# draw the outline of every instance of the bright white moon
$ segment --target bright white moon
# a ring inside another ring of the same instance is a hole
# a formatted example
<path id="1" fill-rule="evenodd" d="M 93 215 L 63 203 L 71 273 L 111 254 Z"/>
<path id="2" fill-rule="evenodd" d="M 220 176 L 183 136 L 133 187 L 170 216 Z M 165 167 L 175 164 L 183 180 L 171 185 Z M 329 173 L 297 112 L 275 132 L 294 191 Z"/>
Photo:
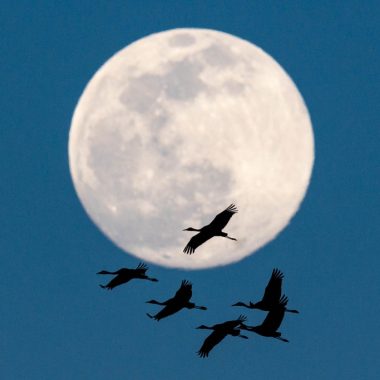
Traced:
<path id="1" fill-rule="evenodd" d="M 225 33 L 203 29 L 176 29 L 151 35 L 124 48 L 107 61 L 88 83 L 76 107 L 71 126 L 69 144 L 70 168 L 76 190 L 83 205 L 93 221 L 120 248 L 144 260 L 165 266 L 195 269 L 228 264 L 246 257 L 271 240 L 286 226 L 299 207 L 307 189 L 311 174 L 314 156 L 313 134 L 310 119 L 301 95 L 285 71 L 265 52 L 251 43 Z M 240 209 L 224 230 L 239 242 L 214 237 L 189 256 L 181 252 L 194 233 L 181 231 L 188 227 L 200 227 L 208 223 L 232 202 Z"/>

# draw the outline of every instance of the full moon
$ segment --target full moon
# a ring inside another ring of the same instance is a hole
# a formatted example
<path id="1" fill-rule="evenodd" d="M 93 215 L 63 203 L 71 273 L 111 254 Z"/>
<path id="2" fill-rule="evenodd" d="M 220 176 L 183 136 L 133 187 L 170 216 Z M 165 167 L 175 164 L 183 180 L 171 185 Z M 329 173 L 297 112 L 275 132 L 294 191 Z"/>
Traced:
<path id="1" fill-rule="evenodd" d="M 231 35 L 214 30 L 185 28 L 166 31 L 145 37 L 120 50 L 99 69 L 88 83 L 75 109 L 69 135 L 69 155 L 70 169 L 76 191 L 87 213 L 104 234 L 123 250 L 143 260 L 168 267 L 195 269 L 224 265 L 243 259 L 276 237 L 287 225 L 300 206 L 309 184 L 314 158 L 313 132 L 308 111 L 300 94 L 291 79 L 275 60 L 254 44 Z M 236 242 L 217 236 L 198 248 L 193 255 L 183 254 L 183 248 L 195 233 L 181 231 L 188 227 L 201 228 L 233 202 L 239 210 L 224 229 Z"/>

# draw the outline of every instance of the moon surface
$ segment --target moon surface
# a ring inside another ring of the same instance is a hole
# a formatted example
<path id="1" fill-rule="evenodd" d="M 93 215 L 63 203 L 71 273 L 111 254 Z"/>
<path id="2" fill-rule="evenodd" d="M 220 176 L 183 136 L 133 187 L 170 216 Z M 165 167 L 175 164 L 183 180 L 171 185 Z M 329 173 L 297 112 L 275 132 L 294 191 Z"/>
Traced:
<path id="1" fill-rule="evenodd" d="M 225 265 L 242 259 L 272 240 L 284 229 L 298 209 L 308 187 L 314 160 L 314 145 L 311 121 L 303 100 L 294 83 L 276 61 L 255 45 L 232 35 L 213 30 L 184 28 L 166 31 L 145 37 L 120 50 L 99 69 L 88 83 L 75 109 L 69 136 L 69 158 L 71 175 L 80 200 L 91 219 L 118 247 L 139 258 L 162 266 L 193 269 Z M 237 238 L 237 242 L 219 237 L 213 238 L 198 248 L 193 255 L 185 255 L 182 250 L 194 233 L 181 231 L 188 227 L 201 228 L 232 203 L 236 203 L 239 210 L 224 229 L 231 236 Z"/>

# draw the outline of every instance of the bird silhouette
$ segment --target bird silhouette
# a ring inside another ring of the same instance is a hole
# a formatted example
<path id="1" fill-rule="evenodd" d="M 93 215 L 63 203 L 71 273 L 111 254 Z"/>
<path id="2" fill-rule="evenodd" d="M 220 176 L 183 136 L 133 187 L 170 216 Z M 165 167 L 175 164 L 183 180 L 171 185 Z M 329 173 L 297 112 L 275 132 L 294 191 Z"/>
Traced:
<path id="1" fill-rule="evenodd" d="M 148 280 L 154 282 L 159 281 L 155 278 L 150 278 L 145 274 L 148 269 L 147 265 L 143 263 L 139 263 L 135 269 L 122 268 L 114 272 L 110 272 L 105 270 L 104 269 L 96 274 L 107 275 L 116 275 L 108 284 L 99 286 L 103 288 L 110 290 L 118 286 L 128 282 L 133 279 L 139 279 Z"/>
<path id="2" fill-rule="evenodd" d="M 155 300 L 152 300 L 145 302 L 148 303 L 165 306 L 164 308 L 155 315 L 147 314 L 149 317 L 154 319 L 158 321 L 171 315 L 179 311 L 184 308 L 190 309 L 194 309 L 207 310 L 207 308 L 203 306 L 198 306 L 194 303 L 190 301 L 192 294 L 192 285 L 188 280 L 183 280 L 180 287 L 177 291 L 175 295 L 171 298 L 163 302 L 159 302 Z"/>
<path id="3" fill-rule="evenodd" d="M 232 216 L 238 211 L 235 205 L 231 204 L 230 206 L 220 213 L 213 219 L 211 223 L 199 229 L 197 229 L 190 227 L 182 231 L 198 231 L 199 233 L 193 236 L 188 243 L 184 249 L 183 252 L 187 254 L 193 254 L 196 249 L 197 248 L 208 240 L 215 236 L 219 236 L 227 238 L 236 241 L 237 239 L 227 236 L 229 235 L 221 230 L 227 225 L 227 224 Z"/>
<path id="4" fill-rule="evenodd" d="M 234 320 L 227 321 L 223 323 L 214 325 L 209 327 L 204 325 L 197 327 L 197 329 L 208 329 L 213 331 L 204 341 L 201 348 L 197 353 L 201 358 L 207 357 L 212 349 L 218 344 L 228 335 L 239 337 L 244 339 L 248 339 L 248 337 L 240 334 L 240 330 L 239 327 L 246 321 L 246 317 L 244 315 L 240 315 L 238 319 Z"/>
<path id="5" fill-rule="evenodd" d="M 278 306 L 281 298 L 282 290 L 282 281 L 284 276 L 280 269 L 273 269 L 271 277 L 265 289 L 264 295 L 261 301 L 255 303 L 249 302 L 249 305 L 242 302 L 237 302 L 231 306 L 242 306 L 251 309 L 257 309 L 265 311 L 269 311 Z M 285 312 L 300 313 L 296 310 L 294 310 L 285 308 Z"/>
<path id="6" fill-rule="evenodd" d="M 262 336 L 267 337 L 272 337 L 276 339 L 280 340 L 284 342 L 290 342 L 286 339 L 281 337 L 281 332 L 277 331 L 281 324 L 285 314 L 286 305 L 289 299 L 283 294 L 277 306 L 271 309 L 264 320 L 261 325 L 255 326 L 248 326 L 242 323 L 240 327 L 243 330 L 254 332 Z"/>

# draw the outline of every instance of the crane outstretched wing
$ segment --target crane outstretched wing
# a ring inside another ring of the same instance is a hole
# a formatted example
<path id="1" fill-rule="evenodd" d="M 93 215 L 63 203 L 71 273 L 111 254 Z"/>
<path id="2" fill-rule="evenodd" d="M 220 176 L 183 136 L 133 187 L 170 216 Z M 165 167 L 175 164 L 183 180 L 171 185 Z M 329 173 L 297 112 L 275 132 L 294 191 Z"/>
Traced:
<path id="1" fill-rule="evenodd" d="M 231 204 L 223 211 L 217 215 L 216 216 L 209 225 L 209 227 L 212 227 L 216 229 L 222 230 L 227 224 L 233 215 L 238 212 L 238 211 L 237 207 L 233 204 Z"/>
<path id="2" fill-rule="evenodd" d="M 277 305 L 279 302 L 281 297 L 282 287 L 282 281 L 284 276 L 283 274 L 279 269 L 275 268 L 276 269 L 273 269 L 271 277 L 265 289 L 264 295 L 262 301 L 266 303 L 267 304 L 273 305 Z"/>
<path id="3" fill-rule="evenodd" d="M 177 291 L 174 297 L 174 298 L 183 300 L 184 301 L 188 301 L 191 299 L 192 295 L 192 286 L 191 282 L 187 281 L 188 280 L 183 280 L 180 287 Z"/>
<path id="4" fill-rule="evenodd" d="M 140 273 L 145 274 L 145 273 L 148 269 L 148 267 L 145 263 L 141 262 L 140 262 L 136 268 L 135 270 Z"/>
<path id="5" fill-rule="evenodd" d="M 210 351 L 219 343 L 225 338 L 227 334 L 225 331 L 221 330 L 214 330 L 204 341 L 203 345 L 197 353 L 199 356 L 203 358 L 208 357 Z"/>
<path id="6" fill-rule="evenodd" d="M 194 253 L 196 248 L 197 248 L 212 237 L 210 234 L 203 232 L 199 232 L 199 233 L 195 235 L 191 238 L 186 246 L 183 251 L 184 253 L 188 254 L 192 254 Z"/>
<path id="7" fill-rule="evenodd" d="M 288 298 L 284 295 L 283 295 L 280 300 L 277 306 L 275 307 L 271 310 L 269 312 L 264 320 L 261 325 L 265 330 L 276 332 L 280 326 L 284 317 L 285 312 L 287 303 L 288 303 Z"/>

